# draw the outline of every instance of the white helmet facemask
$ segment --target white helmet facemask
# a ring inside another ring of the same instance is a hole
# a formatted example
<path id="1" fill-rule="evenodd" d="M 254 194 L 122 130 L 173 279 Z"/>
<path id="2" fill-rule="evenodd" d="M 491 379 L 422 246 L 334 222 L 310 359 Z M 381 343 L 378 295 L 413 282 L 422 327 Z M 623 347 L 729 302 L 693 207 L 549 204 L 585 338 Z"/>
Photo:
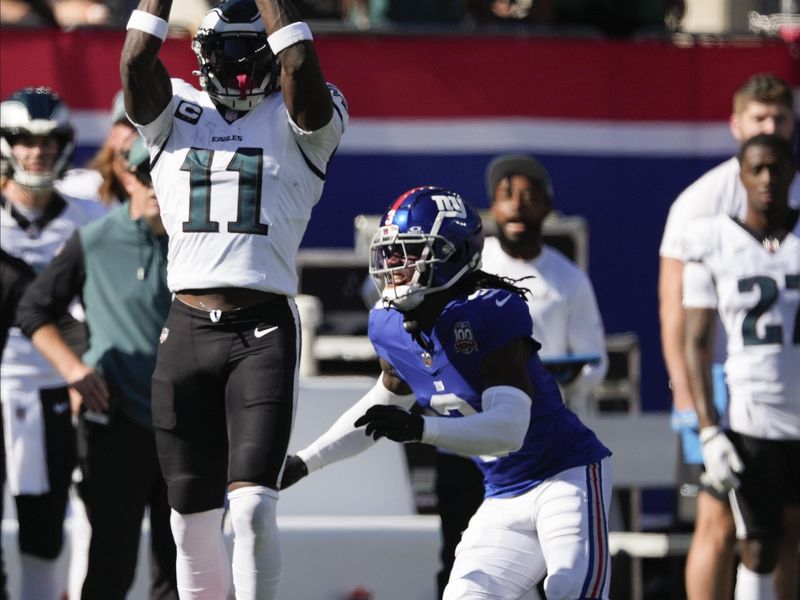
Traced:
<path id="1" fill-rule="evenodd" d="M 74 148 L 74 130 L 70 121 L 70 114 L 67 108 L 53 92 L 46 88 L 27 88 L 14 94 L 0 106 L 0 152 L 3 174 L 10 177 L 17 183 L 34 191 L 52 189 L 57 178 L 66 170 Z M 12 152 L 12 147 L 17 139 L 24 136 L 31 137 L 35 136 L 52 137 L 58 143 L 58 153 L 52 166 L 47 172 L 34 172 L 26 170 L 19 162 Z"/>

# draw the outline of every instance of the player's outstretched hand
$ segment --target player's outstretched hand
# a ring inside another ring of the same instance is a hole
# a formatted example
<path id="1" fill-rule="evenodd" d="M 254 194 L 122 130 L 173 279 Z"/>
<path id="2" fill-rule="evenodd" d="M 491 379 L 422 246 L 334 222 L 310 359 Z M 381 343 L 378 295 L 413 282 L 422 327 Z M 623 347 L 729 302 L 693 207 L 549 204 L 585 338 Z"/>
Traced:
<path id="1" fill-rule="evenodd" d="M 366 425 L 365 434 L 376 440 L 385 437 L 396 442 L 413 442 L 418 441 L 422 438 L 424 422 L 422 417 L 411 413 L 395 405 L 374 405 L 367 410 L 365 414 L 355 421 L 354 426 L 359 427 Z"/>
<path id="2" fill-rule="evenodd" d="M 288 455 L 286 460 L 282 477 L 280 483 L 280 490 L 286 489 L 301 479 L 308 475 L 308 468 L 304 461 L 299 457 L 295 455 Z"/>
<path id="3" fill-rule="evenodd" d="M 739 482 L 737 475 L 744 470 L 744 465 L 731 441 L 719 427 L 713 426 L 707 426 L 700 429 L 700 435 L 705 472 L 701 476 L 701 482 L 712 487 L 720 493 L 726 493 L 732 489 L 738 488 Z"/>

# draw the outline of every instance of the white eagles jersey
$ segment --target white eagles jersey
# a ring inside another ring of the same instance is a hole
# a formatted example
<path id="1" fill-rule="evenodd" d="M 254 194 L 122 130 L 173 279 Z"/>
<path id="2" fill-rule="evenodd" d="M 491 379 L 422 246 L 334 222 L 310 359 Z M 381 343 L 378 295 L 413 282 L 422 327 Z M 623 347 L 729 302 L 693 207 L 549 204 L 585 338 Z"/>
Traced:
<path id="1" fill-rule="evenodd" d="M 687 230 L 684 259 L 684 306 L 688 308 L 705 308 L 718 310 L 727 335 L 727 355 L 725 371 L 730 394 L 729 415 L 731 429 L 747 435 L 769 439 L 800 439 L 800 327 L 798 311 L 800 307 L 800 221 L 773 252 L 735 220 L 725 215 L 694 221 Z"/>
<path id="2" fill-rule="evenodd" d="M 169 242 L 168 261 L 168 284 L 171 291 L 225 287 L 248 288 L 292 296 L 297 292 L 296 254 L 314 207 L 321 195 L 328 163 L 337 147 L 348 120 L 347 104 L 337 89 L 329 84 L 334 104 L 333 118 L 327 125 L 314 132 L 304 131 L 291 121 L 280 93 L 274 93 L 250 111 L 231 123 L 226 122 L 207 94 L 178 79 L 173 79 L 173 100 L 152 123 L 137 126 L 150 150 L 153 180 Z"/>
<path id="3" fill-rule="evenodd" d="M 684 235 L 687 227 L 693 220 L 722 214 L 743 219 L 747 211 L 746 192 L 740 178 L 740 164 L 735 156 L 708 171 L 683 191 L 671 205 L 659 250 L 659 256 L 682 261 L 684 245 Z M 718 321 L 714 346 L 714 362 L 722 364 L 725 359 L 726 340 L 723 326 Z M 790 188 L 790 204 L 795 207 L 800 207 L 800 177 L 795 177 Z"/>
<path id="4" fill-rule="evenodd" d="M 746 193 L 740 179 L 740 166 L 737 158 L 733 157 L 708 171 L 683 191 L 671 205 L 659 250 L 659 256 L 681 260 L 683 255 L 683 234 L 688 224 L 695 219 L 723 214 L 743 219 L 747 211 Z M 790 205 L 796 208 L 800 206 L 800 177 L 795 177 L 790 188 Z"/>
<path id="5" fill-rule="evenodd" d="M 4 200 L 5 205 L 0 212 L 0 246 L 8 253 L 23 260 L 38 274 L 51 260 L 77 228 L 105 214 L 105 206 L 93 201 L 62 196 L 67 203 L 61 213 L 40 229 L 26 232 L 12 215 L 10 201 Z M 24 379 L 37 388 L 57 387 L 64 385 L 63 379 L 53 367 L 39 353 L 18 328 L 11 328 L 0 369 L 0 377 L 5 385 L 13 379 Z"/>

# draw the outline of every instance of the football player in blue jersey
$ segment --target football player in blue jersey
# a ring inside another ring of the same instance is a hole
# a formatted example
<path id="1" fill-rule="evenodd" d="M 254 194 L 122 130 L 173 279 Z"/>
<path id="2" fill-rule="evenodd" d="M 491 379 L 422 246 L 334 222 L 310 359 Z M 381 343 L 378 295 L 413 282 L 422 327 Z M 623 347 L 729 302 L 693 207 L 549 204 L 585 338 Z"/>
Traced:
<path id="1" fill-rule="evenodd" d="M 383 304 L 370 312 L 369 333 L 383 371 L 374 387 L 338 419 L 334 425 L 309 446 L 288 458 L 280 486 L 284 489 L 312 471 L 362 451 L 382 437 L 398 442 L 423 442 L 474 458 L 484 475 L 486 497 L 461 538 L 444 599 L 461 598 L 518 598 L 545 576 L 544 589 L 549 600 L 608 599 L 610 579 L 607 522 L 612 476 L 609 450 L 564 405 L 557 384 L 538 358 L 539 343 L 532 337 L 532 322 L 523 291 L 509 280 L 480 271 L 483 229 L 477 211 L 457 193 L 438 187 L 417 187 L 397 198 L 383 218 L 372 242 L 370 272 L 380 290 Z M 415 402 L 424 410 L 424 416 L 409 411 Z"/>

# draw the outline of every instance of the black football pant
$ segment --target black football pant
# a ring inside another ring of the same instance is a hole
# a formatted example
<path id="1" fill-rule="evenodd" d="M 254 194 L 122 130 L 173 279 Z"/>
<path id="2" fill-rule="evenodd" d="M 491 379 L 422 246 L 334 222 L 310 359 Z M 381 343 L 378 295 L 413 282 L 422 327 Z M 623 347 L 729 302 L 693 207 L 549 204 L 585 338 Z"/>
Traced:
<path id="1" fill-rule="evenodd" d="M 183 515 L 224 507 L 226 485 L 236 481 L 252 482 L 277 491 L 278 478 L 284 462 L 293 422 L 300 341 L 299 319 L 294 301 L 284 296 L 275 296 L 270 300 L 240 309 L 222 313 L 213 321 L 208 311 L 197 310 L 175 299 L 166 322 L 152 383 L 152 407 L 160 464 L 168 485 L 170 506 Z"/>
<path id="2" fill-rule="evenodd" d="M 68 407 L 69 400 L 68 387 L 40 389 L 46 451 L 46 460 L 49 488 L 48 493 L 37 495 L 22 494 L 14 497 L 19 525 L 19 546 L 21 552 L 46 560 L 55 560 L 60 554 L 63 544 L 63 530 L 69 491 L 76 459 L 75 440 L 75 432 Z"/>
<path id="3" fill-rule="evenodd" d="M 149 508 L 151 548 L 150 552 L 151 600 L 178 600 L 175 571 L 176 551 L 170 528 L 166 486 L 158 465 L 154 433 L 135 423 L 117 410 L 109 425 L 101 425 L 81 419 L 78 430 L 78 450 L 83 479 L 80 488 L 92 529 L 87 573 L 82 590 L 82 600 L 124 600 L 135 575 L 144 509 Z"/>

